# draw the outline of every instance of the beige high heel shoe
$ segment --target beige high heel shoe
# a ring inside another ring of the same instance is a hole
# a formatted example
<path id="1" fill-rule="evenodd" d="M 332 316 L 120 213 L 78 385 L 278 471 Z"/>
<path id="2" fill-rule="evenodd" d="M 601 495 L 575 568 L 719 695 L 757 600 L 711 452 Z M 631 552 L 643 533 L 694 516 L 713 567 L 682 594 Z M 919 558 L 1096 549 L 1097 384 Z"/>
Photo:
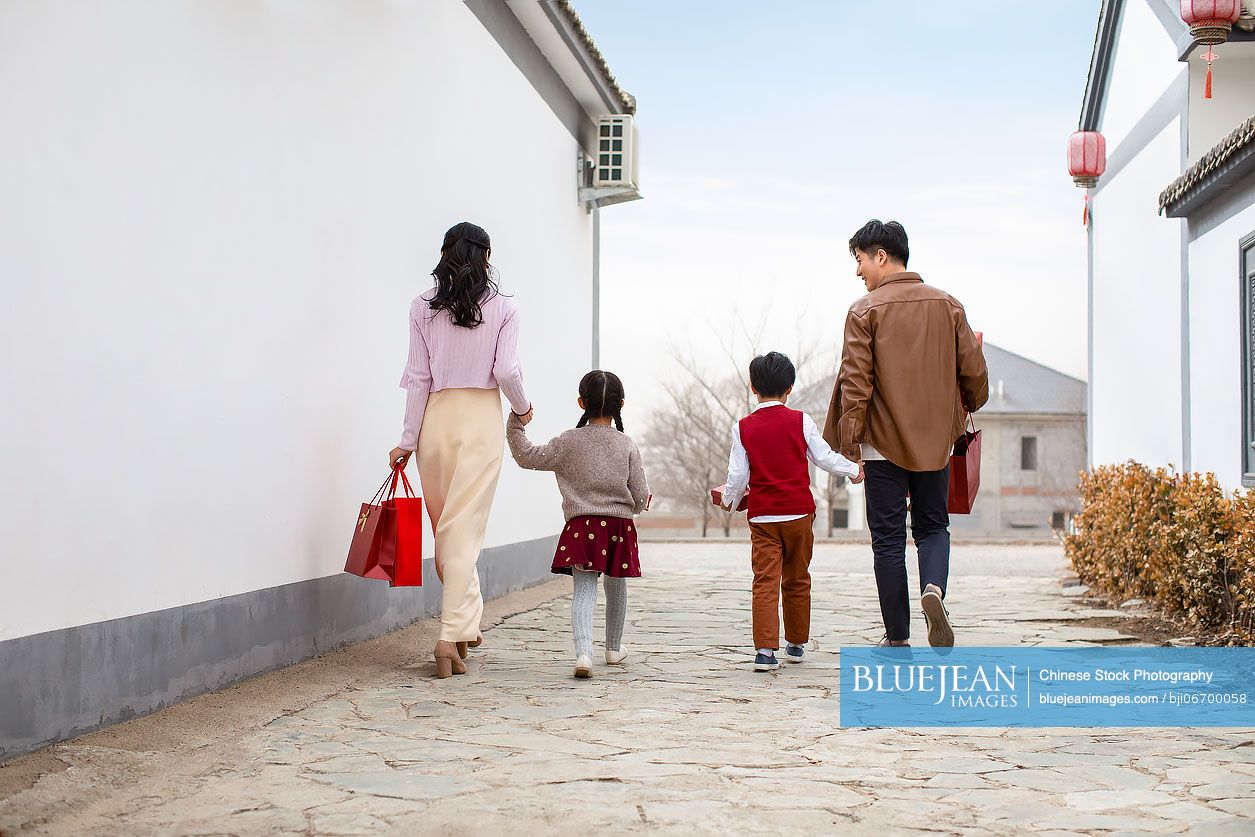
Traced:
<path id="1" fill-rule="evenodd" d="M 473 641 L 460 641 L 456 643 L 457 652 L 460 658 L 464 660 L 468 655 L 468 648 L 478 648 L 484 640 L 481 634 Z"/>
<path id="2" fill-rule="evenodd" d="M 433 652 L 436 669 L 436 676 L 441 679 L 447 678 L 454 674 L 465 674 L 467 670 L 465 664 L 459 655 L 455 643 L 441 640 L 437 642 Z"/>

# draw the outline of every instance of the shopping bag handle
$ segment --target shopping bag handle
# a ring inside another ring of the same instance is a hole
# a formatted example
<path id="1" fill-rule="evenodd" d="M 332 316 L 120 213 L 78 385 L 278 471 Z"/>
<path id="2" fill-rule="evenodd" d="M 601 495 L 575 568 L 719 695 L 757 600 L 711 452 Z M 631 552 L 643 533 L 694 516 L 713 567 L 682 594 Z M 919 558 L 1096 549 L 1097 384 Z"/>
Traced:
<path id="1" fill-rule="evenodd" d="M 398 485 L 402 486 L 406 495 L 411 498 L 416 497 L 402 467 L 395 467 L 369 501 L 369 505 L 373 506 L 395 498 Z"/>
<path id="2" fill-rule="evenodd" d="M 377 505 L 384 499 L 388 490 L 390 484 L 393 479 L 393 474 L 390 474 L 383 482 L 379 489 L 373 494 L 368 504 L 372 506 Z"/>
<path id="3" fill-rule="evenodd" d="M 412 499 L 415 496 L 411 485 L 404 471 L 404 466 L 398 465 L 394 465 L 393 471 L 389 481 L 390 487 L 388 499 L 395 499 L 399 481 L 403 486 L 406 496 Z"/>

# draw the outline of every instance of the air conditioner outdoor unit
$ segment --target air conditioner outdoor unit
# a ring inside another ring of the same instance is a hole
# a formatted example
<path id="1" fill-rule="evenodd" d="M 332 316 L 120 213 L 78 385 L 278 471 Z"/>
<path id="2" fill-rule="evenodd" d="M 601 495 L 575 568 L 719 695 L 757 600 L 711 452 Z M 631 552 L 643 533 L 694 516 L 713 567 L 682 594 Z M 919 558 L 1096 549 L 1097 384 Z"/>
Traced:
<path id="1" fill-rule="evenodd" d="M 596 151 L 587 157 L 581 152 L 581 182 L 578 198 L 587 210 L 640 199 L 639 182 L 639 135 L 631 114 L 599 116 L 596 122 Z"/>
<path id="2" fill-rule="evenodd" d="M 638 152 L 639 136 L 632 115 L 602 115 L 598 120 L 598 144 L 593 186 L 598 187 L 625 187 L 638 188 L 639 168 Z"/>

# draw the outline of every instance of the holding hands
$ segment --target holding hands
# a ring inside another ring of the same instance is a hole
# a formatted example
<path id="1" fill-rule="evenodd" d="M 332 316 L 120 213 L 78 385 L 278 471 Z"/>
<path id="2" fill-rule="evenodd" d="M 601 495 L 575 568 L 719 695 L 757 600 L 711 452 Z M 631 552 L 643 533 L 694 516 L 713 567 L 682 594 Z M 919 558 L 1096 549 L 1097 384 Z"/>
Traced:
<path id="1" fill-rule="evenodd" d="M 858 475 L 848 478 L 852 484 L 859 484 L 863 482 L 865 478 L 864 464 L 861 461 L 857 463 L 858 467 Z"/>
<path id="2" fill-rule="evenodd" d="M 516 417 L 517 417 L 520 423 L 524 426 L 528 425 L 534 418 L 534 407 L 529 407 L 529 410 L 524 414 L 511 413 Z"/>

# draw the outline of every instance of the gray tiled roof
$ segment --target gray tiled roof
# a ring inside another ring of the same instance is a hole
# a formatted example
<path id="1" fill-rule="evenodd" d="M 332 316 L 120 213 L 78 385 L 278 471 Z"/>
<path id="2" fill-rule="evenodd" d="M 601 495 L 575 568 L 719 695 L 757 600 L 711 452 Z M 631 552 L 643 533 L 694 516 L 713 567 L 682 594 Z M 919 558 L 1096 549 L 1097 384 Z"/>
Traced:
<path id="1" fill-rule="evenodd" d="M 626 113 L 634 114 L 636 110 L 636 99 L 619 85 L 606 60 L 569 0 L 558 0 L 556 6 L 571 24 L 591 58 L 600 75 L 619 100 Z"/>
<path id="2" fill-rule="evenodd" d="M 984 352 L 989 373 L 990 399 L 980 413 L 1001 415 L 1034 414 L 1083 415 L 1086 411 L 1086 383 L 985 341 Z M 801 390 L 791 401 L 792 405 L 820 418 L 826 413 L 835 379 L 831 376 Z"/>
<path id="3" fill-rule="evenodd" d="M 1003 414 L 1084 414 L 1086 410 L 1086 383 L 1041 364 L 992 344 L 985 343 L 984 352 L 989 372 L 990 398 L 982 413 Z M 1002 385 L 999 398 L 999 381 Z"/>
<path id="4" fill-rule="evenodd" d="M 1159 211 L 1168 210 L 1170 216 L 1177 217 L 1185 213 L 1176 210 L 1189 207 L 1183 206 L 1201 190 L 1223 179 L 1225 175 L 1242 176 L 1255 164 L 1255 116 L 1251 116 L 1230 133 L 1164 190 L 1159 197 Z"/>

